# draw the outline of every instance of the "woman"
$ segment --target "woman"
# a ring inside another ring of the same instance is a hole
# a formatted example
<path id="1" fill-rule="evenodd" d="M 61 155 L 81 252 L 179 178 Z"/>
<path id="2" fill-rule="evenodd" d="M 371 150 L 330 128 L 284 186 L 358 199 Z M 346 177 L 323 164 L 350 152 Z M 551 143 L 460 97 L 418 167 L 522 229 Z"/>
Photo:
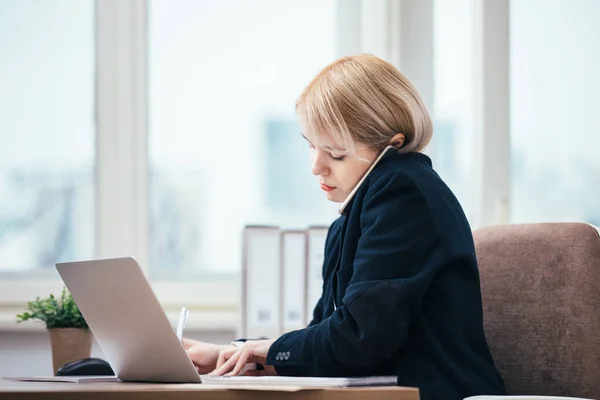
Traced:
<path id="1" fill-rule="evenodd" d="M 504 394 L 503 382 L 495 367 L 484 336 L 479 276 L 471 230 L 460 205 L 450 190 L 433 170 L 430 159 L 421 153 L 432 137 L 432 124 L 421 98 L 409 81 L 391 64 L 368 54 L 340 59 L 322 70 L 301 94 L 296 107 L 312 156 L 312 170 L 329 200 L 341 203 L 340 216 L 331 226 L 326 240 L 323 293 L 314 311 L 314 318 L 307 328 L 287 333 L 274 340 L 247 341 L 243 346 L 216 346 L 190 341 L 184 343 L 199 372 L 238 375 L 247 363 L 260 363 L 265 370 L 249 373 L 303 376 L 352 376 L 397 375 L 399 385 L 419 387 L 423 399 L 459 399 L 476 394 Z"/>

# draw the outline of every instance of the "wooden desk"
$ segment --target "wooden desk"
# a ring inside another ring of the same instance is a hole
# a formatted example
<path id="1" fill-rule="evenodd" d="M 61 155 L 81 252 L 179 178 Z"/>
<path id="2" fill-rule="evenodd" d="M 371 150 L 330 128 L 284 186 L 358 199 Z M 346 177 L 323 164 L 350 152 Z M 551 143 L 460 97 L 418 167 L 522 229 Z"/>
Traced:
<path id="1" fill-rule="evenodd" d="M 359 400 L 367 399 L 394 400 L 420 400 L 417 388 L 392 387 L 311 389 L 296 387 L 257 387 L 253 386 L 229 388 L 221 386 L 202 384 L 153 384 L 131 383 L 75 383 L 53 382 L 15 382 L 0 380 L 0 400 L 17 400 L 42 399 L 46 400 L 87 399 L 119 400 L 123 399 L 134 400 L 247 400 L 269 400 L 274 399 L 297 400 Z"/>

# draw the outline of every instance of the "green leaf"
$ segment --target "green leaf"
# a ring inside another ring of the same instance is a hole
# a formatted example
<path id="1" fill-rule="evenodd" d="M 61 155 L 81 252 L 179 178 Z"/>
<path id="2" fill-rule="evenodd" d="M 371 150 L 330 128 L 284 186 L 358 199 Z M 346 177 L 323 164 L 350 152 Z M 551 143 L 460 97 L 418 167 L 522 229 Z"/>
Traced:
<path id="1" fill-rule="evenodd" d="M 17 322 L 24 322 L 30 320 L 39 320 L 45 323 L 47 328 L 81 328 L 90 329 L 70 293 L 64 286 L 59 299 L 52 294 L 47 298 L 41 300 L 39 296 L 33 301 L 27 303 L 27 311 L 17 315 Z"/>

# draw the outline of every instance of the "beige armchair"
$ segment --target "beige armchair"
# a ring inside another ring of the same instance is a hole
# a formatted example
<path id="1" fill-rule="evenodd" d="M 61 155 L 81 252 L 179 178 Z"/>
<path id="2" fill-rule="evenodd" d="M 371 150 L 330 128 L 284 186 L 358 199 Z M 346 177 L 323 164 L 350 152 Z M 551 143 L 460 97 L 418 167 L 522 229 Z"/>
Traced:
<path id="1" fill-rule="evenodd" d="M 496 364 L 510 394 L 530 394 L 552 396 L 568 396 L 600 399 L 600 236 L 597 228 L 581 223 L 544 223 L 540 224 L 508 225 L 483 228 L 474 232 L 474 236 L 481 277 L 484 323 L 487 339 Z"/>

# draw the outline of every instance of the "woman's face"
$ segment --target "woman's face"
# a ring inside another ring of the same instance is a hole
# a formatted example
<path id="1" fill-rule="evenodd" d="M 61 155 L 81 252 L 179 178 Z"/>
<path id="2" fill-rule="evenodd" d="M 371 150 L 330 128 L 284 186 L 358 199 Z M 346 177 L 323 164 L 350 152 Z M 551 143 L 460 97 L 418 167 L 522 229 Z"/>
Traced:
<path id="1" fill-rule="evenodd" d="M 325 192 L 327 198 L 331 201 L 342 203 L 348 196 L 376 158 L 378 153 L 374 150 L 363 145 L 357 144 L 355 154 L 351 155 L 344 149 L 337 147 L 331 142 L 329 137 L 325 135 L 319 136 L 319 146 L 312 144 L 316 142 L 310 132 L 304 131 L 303 136 L 309 143 L 312 167 L 312 173 L 318 177 L 321 190 Z"/>

